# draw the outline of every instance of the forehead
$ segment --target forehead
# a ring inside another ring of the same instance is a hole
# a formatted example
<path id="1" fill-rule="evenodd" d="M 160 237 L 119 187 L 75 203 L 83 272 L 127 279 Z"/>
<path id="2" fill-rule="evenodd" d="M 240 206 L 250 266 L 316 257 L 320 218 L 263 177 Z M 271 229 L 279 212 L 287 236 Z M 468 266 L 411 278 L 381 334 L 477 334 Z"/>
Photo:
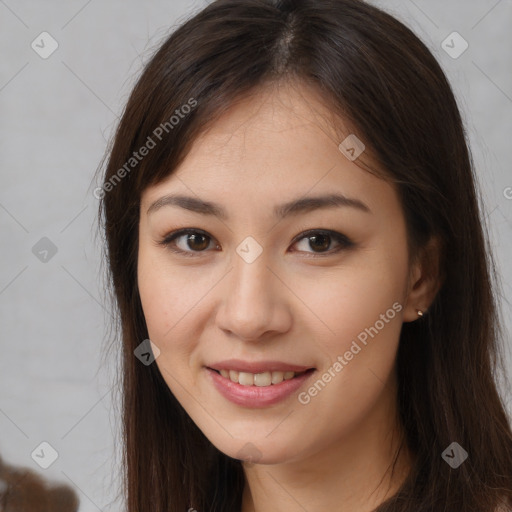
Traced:
<path id="1" fill-rule="evenodd" d="M 338 192 L 347 196 L 360 196 L 363 202 L 378 203 L 390 198 L 390 185 L 361 168 L 354 161 L 350 161 L 339 149 L 340 142 L 351 133 L 340 118 L 335 118 L 316 90 L 302 84 L 285 83 L 268 85 L 236 101 L 197 138 L 180 166 L 165 180 L 147 189 L 143 195 L 143 204 L 147 206 L 163 194 L 172 192 L 185 193 L 227 204 L 227 208 L 239 206 L 243 208 L 262 206 L 268 211 L 276 204 L 302 196 Z"/>
<path id="2" fill-rule="evenodd" d="M 299 136 L 318 144 L 318 137 L 323 133 L 334 145 L 343 132 L 349 133 L 342 120 L 332 114 L 332 109 L 324 103 L 317 90 L 303 83 L 286 81 L 268 84 L 243 96 L 230 105 L 228 111 L 223 114 L 196 139 L 194 150 L 195 154 L 213 151 L 217 154 L 222 154 L 224 148 L 231 159 L 237 150 L 241 152 L 247 149 L 258 149 L 262 157 L 266 147 L 271 146 L 274 151 L 284 144 L 283 151 L 293 144 L 293 139 Z"/>

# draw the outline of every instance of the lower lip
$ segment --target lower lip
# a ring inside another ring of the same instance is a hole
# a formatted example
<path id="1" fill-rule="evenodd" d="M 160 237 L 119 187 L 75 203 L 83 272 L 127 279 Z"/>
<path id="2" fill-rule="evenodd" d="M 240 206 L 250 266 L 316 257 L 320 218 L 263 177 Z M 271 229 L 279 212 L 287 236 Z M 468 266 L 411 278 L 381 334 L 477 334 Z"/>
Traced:
<path id="1" fill-rule="evenodd" d="M 229 379 L 224 377 L 210 368 L 205 368 L 217 389 L 224 397 L 237 405 L 254 408 L 261 408 L 275 404 L 285 399 L 300 388 L 311 376 L 315 371 L 311 370 L 297 377 L 282 382 L 278 384 L 263 387 L 255 386 L 245 386 L 234 382 Z"/>

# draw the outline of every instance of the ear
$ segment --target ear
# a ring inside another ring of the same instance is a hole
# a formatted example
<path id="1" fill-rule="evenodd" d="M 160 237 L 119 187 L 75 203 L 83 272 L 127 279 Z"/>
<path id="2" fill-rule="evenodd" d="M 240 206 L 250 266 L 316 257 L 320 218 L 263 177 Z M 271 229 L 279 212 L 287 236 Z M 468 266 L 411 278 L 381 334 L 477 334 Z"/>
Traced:
<path id="1" fill-rule="evenodd" d="M 411 266 L 403 317 L 403 322 L 411 322 L 417 320 L 422 317 L 417 312 L 422 311 L 424 316 L 441 288 L 442 280 L 440 273 L 441 243 L 437 237 L 431 237 L 427 244 L 419 250 Z"/>

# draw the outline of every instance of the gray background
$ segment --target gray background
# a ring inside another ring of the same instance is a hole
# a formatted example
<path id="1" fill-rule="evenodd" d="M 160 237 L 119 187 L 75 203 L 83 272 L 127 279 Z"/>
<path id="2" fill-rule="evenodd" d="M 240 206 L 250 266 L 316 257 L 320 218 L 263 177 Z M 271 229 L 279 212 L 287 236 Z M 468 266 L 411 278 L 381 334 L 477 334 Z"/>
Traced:
<path id="1" fill-rule="evenodd" d="M 71 0 L 0 0 L 0 44 L 2 59 L 0 70 L 0 240 L 2 257 L 0 271 L 1 350 L 0 363 L 0 453 L 6 461 L 32 468 L 49 479 L 75 485 L 81 500 L 81 511 L 119 510 L 122 504 L 118 497 L 119 452 L 115 445 L 118 420 L 114 407 L 118 402 L 114 380 L 117 359 L 111 356 L 103 363 L 106 334 L 111 319 L 101 279 L 99 241 L 94 238 L 97 202 L 93 195 L 93 176 L 143 62 L 176 23 L 207 3 L 202 1 Z M 487 209 L 486 214 L 502 282 L 503 316 L 510 332 L 511 267 L 512 241 L 512 143 L 512 0 L 434 0 L 374 2 L 399 17 L 423 39 L 441 63 L 455 89 L 464 116 Z M 60 456 L 47 470 L 41 469 L 30 456 L 41 441 L 50 442 Z M 30 45 L 45 30 L 58 42 L 58 48 L 47 60 L 40 57 Z M 455 30 L 470 44 L 468 50 L 454 60 L 440 45 Z M 57 254 L 36 257 L 31 248 L 45 236 L 57 247 Z M 508 344 L 508 366 L 511 377 L 510 340 Z M 512 411 L 509 393 L 506 406 Z"/>

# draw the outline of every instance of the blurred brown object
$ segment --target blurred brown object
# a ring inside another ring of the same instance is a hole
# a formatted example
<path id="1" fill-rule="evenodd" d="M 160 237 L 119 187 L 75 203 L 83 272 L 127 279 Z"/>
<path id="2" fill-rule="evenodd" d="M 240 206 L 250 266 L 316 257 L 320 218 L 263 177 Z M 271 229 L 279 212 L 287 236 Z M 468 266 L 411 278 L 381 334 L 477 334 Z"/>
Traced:
<path id="1" fill-rule="evenodd" d="M 47 482 L 40 476 L 30 469 L 14 467 L 4 463 L 0 457 L 0 512 L 77 512 L 79 505 L 79 500 L 74 490 L 68 486 L 61 484 L 53 485 Z"/>

